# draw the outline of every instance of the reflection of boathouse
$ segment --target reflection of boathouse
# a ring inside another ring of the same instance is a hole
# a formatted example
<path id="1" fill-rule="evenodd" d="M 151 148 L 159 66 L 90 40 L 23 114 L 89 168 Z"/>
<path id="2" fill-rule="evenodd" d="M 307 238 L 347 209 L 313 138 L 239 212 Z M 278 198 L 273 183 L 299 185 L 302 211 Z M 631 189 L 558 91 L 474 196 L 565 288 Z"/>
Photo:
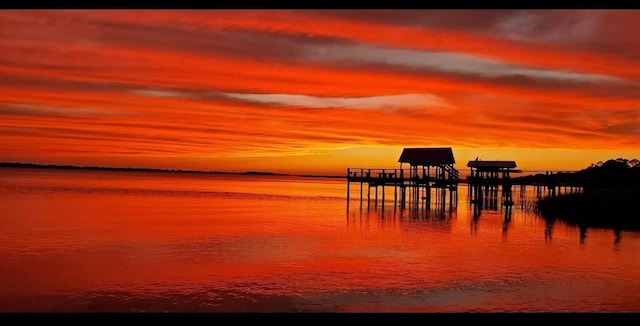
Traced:
<path id="1" fill-rule="evenodd" d="M 459 179 L 458 171 L 454 168 L 455 160 L 451 148 L 405 148 L 399 157 L 400 169 L 348 168 L 347 173 L 348 196 L 349 194 L 349 185 L 353 182 L 360 183 L 360 202 L 362 206 L 364 184 L 367 184 L 367 203 L 370 204 L 371 188 L 375 189 L 375 205 L 378 201 L 378 188 L 381 187 L 382 193 L 382 206 L 385 201 L 385 187 L 393 187 L 394 193 L 394 206 L 399 204 L 401 208 L 405 207 L 407 200 L 415 207 L 425 206 L 428 210 L 433 196 L 437 205 L 444 207 L 448 189 L 449 201 L 450 208 L 457 200 L 457 187 Z M 404 165 L 408 163 L 408 169 Z"/>

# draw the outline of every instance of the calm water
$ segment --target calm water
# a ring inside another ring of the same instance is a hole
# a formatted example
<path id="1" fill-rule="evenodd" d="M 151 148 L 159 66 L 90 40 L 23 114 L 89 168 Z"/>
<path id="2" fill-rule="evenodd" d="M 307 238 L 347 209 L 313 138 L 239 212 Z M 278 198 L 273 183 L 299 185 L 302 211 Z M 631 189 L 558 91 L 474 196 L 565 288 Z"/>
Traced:
<path id="1" fill-rule="evenodd" d="M 0 311 L 427 311 L 640 311 L 640 233 L 597 229 L 580 230 L 557 221 L 551 226 L 528 209 L 533 204 L 534 190 L 528 189 L 523 199 L 517 191 L 511 220 L 505 222 L 503 210 L 483 210 L 475 221 L 467 199 L 465 186 L 460 186 L 458 206 L 454 211 L 415 213 L 410 210 L 394 210 L 392 200 L 381 206 L 360 209 L 356 198 L 347 210 L 345 181 L 328 179 L 266 176 L 210 175 L 95 171 L 74 171 L 0 168 Z M 360 188 L 352 186 L 352 196 L 357 197 Z M 394 198 L 391 190 L 385 198 Z"/>

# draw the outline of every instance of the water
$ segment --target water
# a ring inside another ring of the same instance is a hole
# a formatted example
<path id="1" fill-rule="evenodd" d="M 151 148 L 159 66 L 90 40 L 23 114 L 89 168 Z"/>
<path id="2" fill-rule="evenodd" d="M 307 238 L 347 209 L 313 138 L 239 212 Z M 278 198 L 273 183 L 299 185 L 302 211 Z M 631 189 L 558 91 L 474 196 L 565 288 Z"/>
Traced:
<path id="1" fill-rule="evenodd" d="M 465 186 L 460 186 L 458 206 L 453 211 L 417 213 L 393 208 L 393 202 L 359 209 L 358 187 L 352 187 L 352 199 L 347 211 L 345 180 L 270 176 L 216 175 L 2 168 L 0 178 L 0 311 L 230 311 L 234 312 L 317 311 L 421 311 L 425 312 L 510 311 L 640 311 L 640 233 L 589 228 L 586 233 L 560 222 L 549 225 L 530 210 L 535 194 L 530 188 L 523 199 L 516 190 L 511 220 L 505 222 L 503 210 L 483 210 L 475 221 L 467 199 Z M 385 198 L 394 198 L 391 189 Z"/>

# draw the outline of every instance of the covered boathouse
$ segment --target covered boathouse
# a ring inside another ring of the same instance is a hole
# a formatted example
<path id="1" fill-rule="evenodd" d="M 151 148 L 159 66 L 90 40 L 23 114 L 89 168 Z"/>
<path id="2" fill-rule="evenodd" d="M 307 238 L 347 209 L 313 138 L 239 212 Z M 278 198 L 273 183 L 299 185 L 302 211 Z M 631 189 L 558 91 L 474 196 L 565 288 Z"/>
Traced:
<path id="1" fill-rule="evenodd" d="M 490 209 L 497 209 L 498 189 L 501 185 L 502 190 L 503 204 L 509 206 L 513 204 L 512 193 L 512 187 L 511 174 L 523 172 L 516 169 L 517 166 L 515 161 L 484 161 L 476 159 L 468 162 L 466 166 L 470 168 L 470 175 L 468 176 L 469 186 L 469 197 L 473 203 L 478 204 Z"/>
<path id="2" fill-rule="evenodd" d="M 435 195 L 435 204 L 440 207 L 445 207 L 447 189 L 449 193 L 449 205 L 450 209 L 457 201 L 457 188 L 459 180 L 459 173 L 454 167 L 455 159 L 451 148 L 404 148 L 398 160 L 401 168 L 397 169 L 347 168 L 347 196 L 349 201 L 350 183 L 355 182 L 360 184 L 360 203 L 362 207 L 363 197 L 363 185 L 367 184 L 367 206 L 371 200 L 371 188 L 375 188 L 375 199 L 374 203 L 377 207 L 378 197 L 378 187 L 382 187 L 382 202 L 383 208 L 385 201 L 385 187 L 393 187 L 394 195 L 394 207 L 399 204 L 402 209 L 406 206 L 407 201 L 415 208 L 421 207 L 430 208 L 432 196 Z M 431 194 L 433 189 L 436 194 Z"/>
<path id="3" fill-rule="evenodd" d="M 471 183 L 498 183 L 509 179 L 511 173 L 520 173 L 521 171 L 516 169 L 517 166 L 515 161 L 484 161 L 476 159 L 468 162 L 466 166 L 470 168 L 470 175 L 468 178 Z"/>

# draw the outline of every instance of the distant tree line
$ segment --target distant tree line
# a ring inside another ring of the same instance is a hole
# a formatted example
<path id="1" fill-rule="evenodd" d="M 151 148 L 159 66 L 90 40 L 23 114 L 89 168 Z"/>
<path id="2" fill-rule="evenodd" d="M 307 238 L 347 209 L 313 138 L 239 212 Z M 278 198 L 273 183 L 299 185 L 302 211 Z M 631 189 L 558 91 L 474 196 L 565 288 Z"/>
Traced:
<path id="1" fill-rule="evenodd" d="M 628 188 L 637 188 L 640 182 L 640 161 L 636 159 L 629 160 L 621 158 L 618 158 L 592 164 L 587 168 L 576 173 L 579 180 L 583 182 L 583 186 L 588 187 L 605 187 Z"/>
<path id="2" fill-rule="evenodd" d="M 23 168 L 36 168 L 59 169 L 73 169 L 96 170 L 108 170 L 125 171 L 148 172 L 178 172 L 197 173 L 202 171 L 167 169 L 141 168 L 131 167 L 108 167 L 86 166 L 64 165 L 45 164 L 25 163 L 4 162 L 0 162 L 0 167 Z M 218 173 L 216 170 L 214 173 Z"/>
<path id="3" fill-rule="evenodd" d="M 199 173 L 222 174 L 238 174 L 261 175 L 287 175 L 268 172 L 253 171 L 243 172 L 208 171 L 173 169 L 146 168 L 126 167 L 109 167 L 87 166 L 63 165 L 44 164 L 26 163 L 4 162 L 0 162 L 0 167 L 15 168 L 35 168 L 58 169 L 64 169 L 66 170 L 71 169 L 94 170 L 101 170 L 145 172 L 161 172 L 184 173 Z"/>
<path id="4" fill-rule="evenodd" d="M 576 172 L 561 172 L 550 175 L 540 174 L 513 178 L 513 183 L 526 182 L 528 183 L 535 182 L 578 185 L 586 188 L 637 188 L 640 183 L 640 160 L 636 159 L 631 159 L 617 158 L 590 164 L 589 167 Z"/>
<path id="5" fill-rule="evenodd" d="M 545 197 L 536 202 L 536 207 L 543 217 L 550 220 L 561 219 L 568 223 L 587 227 L 604 227 L 625 230 L 640 230 L 640 220 L 637 216 L 637 201 L 640 196 L 640 162 L 637 158 L 630 160 L 620 158 L 592 164 L 584 169 L 574 173 L 560 175 L 559 177 L 576 182 L 584 187 L 584 192 Z"/>

